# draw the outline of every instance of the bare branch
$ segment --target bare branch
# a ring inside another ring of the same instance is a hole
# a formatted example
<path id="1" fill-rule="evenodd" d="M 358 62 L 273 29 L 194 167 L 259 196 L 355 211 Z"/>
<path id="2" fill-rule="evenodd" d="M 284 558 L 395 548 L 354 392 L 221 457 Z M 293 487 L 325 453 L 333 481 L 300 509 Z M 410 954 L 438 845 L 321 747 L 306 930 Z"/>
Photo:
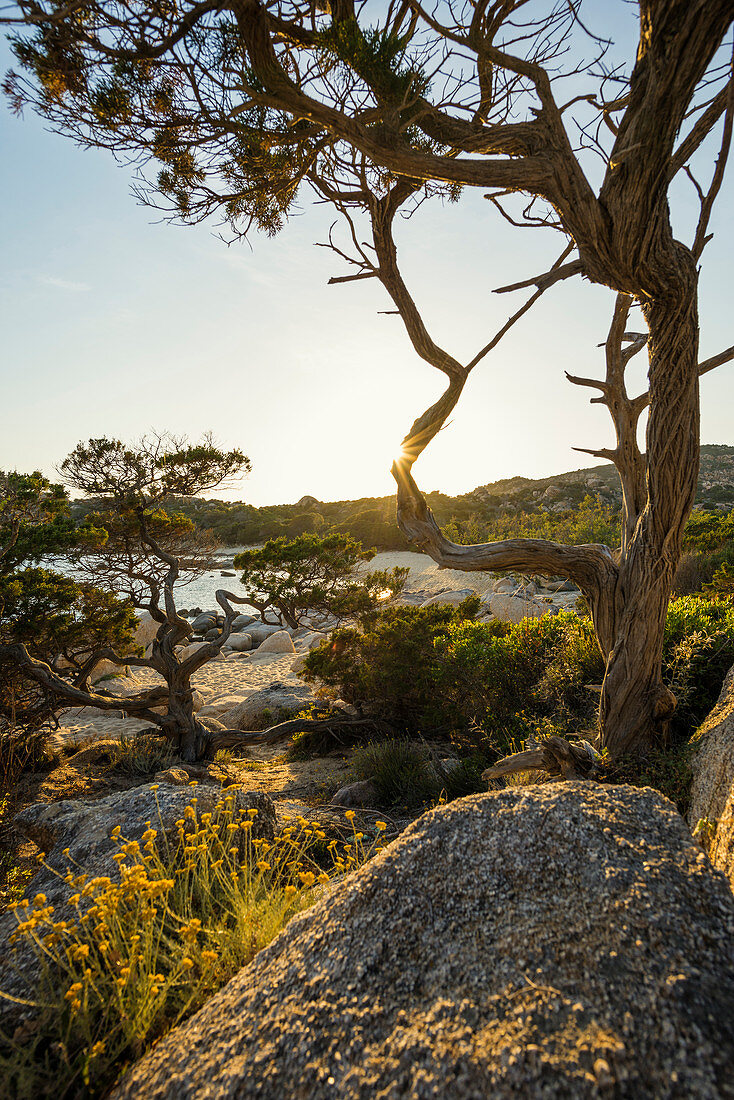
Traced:
<path id="1" fill-rule="evenodd" d="M 366 279 L 380 277 L 377 271 L 368 271 L 351 275 L 334 277 L 330 277 L 328 281 L 328 285 L 333 285 L 337 284 L 357 281 Z"/>
<path id="2" fill-rule="evenodd" d="M 699 377 L 720 366 L 734 360 L 734 346 L 733 346 L 699 363 L 698 371 Z"/>
<path id="3" fill-rule="evenodd" d="M 518 569 L 524 572 L 566 576 L 575 581 L 585 592 L 596 594 L 602 585 L 612 583 L 616 568 L 609 548 L 599 545 L 567 546 L 539 539 L 513 539 L 473 546 L 458 545 L 445 538 L 410 472 L 410 459 L 405 458 L 393 463 L 392 472 L 398 486 L 398 522 L 406 537 L 441 566 L 464 571 L 492 571 L 506 569 Z"/>
<path id="4" fill-rule="evenodd" d="M 722 185 L 732 142 L 732 131 L 734 123 L 734 75 L 731 76 L 726 89 L 727 95 L 723 129 L 720 148 L 709 189 L 705 195 L 700 194 L 701 211 L 692 248 L 693 255 L 698 260 L 711 237 L 707 233 L 714 204 Z"/>
<path id="5" fill-rule="evenodd" d="M 579 259 L 560 267 L 556 267 L 547 273 L 495 289 L 492 293 L 501 294 L 532 286 L 536 286 L 539 290 L 544 290 L 558 282 L 569 278 L 583 272 L 583 264 Z M 572 251 L 574 247 L 573 243 L 568 246 L 565 255 Z"/>

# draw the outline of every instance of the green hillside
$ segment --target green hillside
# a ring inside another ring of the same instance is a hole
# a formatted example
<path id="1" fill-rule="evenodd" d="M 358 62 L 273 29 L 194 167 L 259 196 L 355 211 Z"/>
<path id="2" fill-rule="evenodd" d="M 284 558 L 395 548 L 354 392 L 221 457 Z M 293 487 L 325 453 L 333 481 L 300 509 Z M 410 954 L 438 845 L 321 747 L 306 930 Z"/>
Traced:
<path id="1" fill-rule="evenodd" d="M 621 496 L 617 474 L 611 463 L 536 479 L 517 477 L 496 481 L 454 497 L 434 491 L 425 495 L 439 523 L 454 540 L 468 543 L 500 538 L 526 536 L 551 538 L 568 542 L 605 542 L 613 545 L 618 537 Z M 257 507 L 241 502 L 179 498 L 166 506 L 190 516 L 199 528 L 212 530 L 225 545 L 251 545 L 284 535 L 290 537 L 306 532 L 341 531 L 382 550 L 409 548 L 395 522 L 395 500 L 394 496 L 330 502 L 323 502 L 306 495 L 296 503 Z M 734 508 L 734 446 L 706 445 L 701 448 L 701 469 L 696 507 L 703 510 L 727 512 Z M 77 503 L 74 507 L 78 517 L 93 507 L 93 502 Z"/>

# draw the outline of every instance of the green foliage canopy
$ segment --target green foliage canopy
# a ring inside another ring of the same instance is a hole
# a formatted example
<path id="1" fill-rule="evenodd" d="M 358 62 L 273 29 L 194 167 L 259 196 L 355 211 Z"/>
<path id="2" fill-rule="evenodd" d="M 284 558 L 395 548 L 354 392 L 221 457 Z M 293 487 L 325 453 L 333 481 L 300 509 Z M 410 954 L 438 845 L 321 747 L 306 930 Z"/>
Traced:
<path id="1" fill-rule="evenodd" d="M 366 573 L 359 571 L 360 564 L 370 561 L 376 551 L 363 549 L 359 542 L 347 536 L 333 533 L 322 538 L 313 534 L 303 534 L 291 540 L 284 537 L 268 541 L 262 548 L 244 551 L 234 558 L 235 567 L 243 570 L 241 580 L 247 591 L 247 599 L 264 615 L 273 614 L 292 627 L 297 627 L 307 610 L 342 619 L 364 613 L 377 605 L 378 601 L 401 591 L 408 573 L 407 568 Z"/>

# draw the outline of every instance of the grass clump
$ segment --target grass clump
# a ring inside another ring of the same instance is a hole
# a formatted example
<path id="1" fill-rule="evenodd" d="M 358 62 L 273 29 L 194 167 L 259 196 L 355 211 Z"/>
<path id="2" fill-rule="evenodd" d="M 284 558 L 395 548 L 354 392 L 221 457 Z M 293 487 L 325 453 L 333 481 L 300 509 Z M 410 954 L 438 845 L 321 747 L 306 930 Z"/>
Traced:
<path id="1" fill-rule="evenodd" d="M 351 760 L 353 774 L 357 780 L 370 780 L 376 788 L 381 805 L 388 807 L 399 805 L 409 808 L 418 807 L 438 797 L 440 790 L 440 783 L 425 748 L 405 740 L 392 739 L 383 741 L 372 742 L 355 750 Z"/>
<path id="2" fill-rule="evenodd" d="M 272 841 L 251 837 L 257 810 L 236 810 L 234 795 L 225 793 L 213 812 L 198 815 L 194 797 L 170 839 L 150 825 L 139 841 L 128 841 L 114 830 L 120 878 L 92 877 L 71 865 L 66 875 L 74 917 L 60 921 L 42 893 L 13 906 L 18 924 L 14 937 L 32 948 L 41 964 L 36 1016 L 22 1041 L 5 1038 L 0 1044 L 0 1069 L 8 1094 L 27 1100 L 43 1095 L 90 1097 L 103 1096 L 129 1062 L 138 1059 L 154 1041 L 193 1012 L 276 935 L 293 915 L 314 903 L 322 886 L 363 862 L 380 845 L 379 834 L 369 847 L 359 832 L 341 847 L 316 824 L 301 818 L 286 826 Z"/>
<path id="3" fill-rule="evenodd" d="M 370 743 L 354 750 L 351 762 L 351 770 L 355 780 L 370 780 L 376 789 L 380 806 L 412 810 L 441 800 L 445 801 L 486 790 L 486 784 L 480 777 L 487 764 L 486 755 L 476 753 L 460 759 L 454 758 L 438 761 L 427 745 L 400 739 L 389 739 Z"/>
<path id="4" fill-rule="evenodd" d="M 111 757 L 108 769 L 112 774 L 133 778 L 146 777 L 173 766 L 178 762 L 178 758 L 172 746 L 171 742 L 161 737 L 122 736 L 110 750 Z"/>
<path id="5" fill-rule="evenodd" d="M 613 763 L 607 763 L 604 769 L 604 781 L 612 783 L 626 783 L 633 786 L 654 788 L 674 802 L 682 816 L 686 816 L 690 803 L 690 791 L 692 779 L 691 752 L 690 747 L 687 743 L 676 742 L 668 747 L 650 750 L 644 758 L 636 757 L 623 757 Z"/>

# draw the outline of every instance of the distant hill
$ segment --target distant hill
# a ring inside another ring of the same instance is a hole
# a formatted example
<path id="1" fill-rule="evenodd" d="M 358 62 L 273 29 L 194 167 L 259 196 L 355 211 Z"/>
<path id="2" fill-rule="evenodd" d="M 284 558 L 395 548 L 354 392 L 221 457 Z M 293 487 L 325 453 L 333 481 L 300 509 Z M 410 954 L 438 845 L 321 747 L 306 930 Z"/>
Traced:
<path id="1" fill-rule="evenodd" d="M 564 512 L 574 507 L 587 495 L 598 496 L 606 503 L 616 507 L 621 507 L 621 492 L 617 472 L 613 465 L 605 464 L 533 480 L 521 477 L 501 480 L 477 488 L 468 495 L 487 507 L 500 510 Z M 734 446 L 709 444 L 701 447 L 701 462 L 696 505 L 705 509 L 728 510 L 734 508 Z"/>
<path id="2" fill-rule="evenodd" d="M 451 537 L 462 543 L 525 535 L 554 538 L 568 542 L 603 541 L 611 544 L 618 536 L 621 495 L 617 474 L 611 463 L 536 479 L 516 477 L 483 485 L 470 492 L 453 497 L 438 492 L 426 493 L 426 498 L 437 519 Z M 184 512 L 202 529 L 212 530 L 225 545 L 252 545 L 281 536 L 293 537 L 306 532 L 341 531 L 380 549 L 408 549 L 407 543 L 396 525 L 394 496 L 323 503 L 308 494 L 295 503 L 256 508 L 244 502 L 182 498 L 167 503 L 168 510 Z M 705 445 L 701 449 L 701 470 L 696 507 L 706 510 L 729 511 L 734 507 L 734 446 Z M 73 509 L 78 518 L 94 508 L 94 501 L 74 502 Z"/>

